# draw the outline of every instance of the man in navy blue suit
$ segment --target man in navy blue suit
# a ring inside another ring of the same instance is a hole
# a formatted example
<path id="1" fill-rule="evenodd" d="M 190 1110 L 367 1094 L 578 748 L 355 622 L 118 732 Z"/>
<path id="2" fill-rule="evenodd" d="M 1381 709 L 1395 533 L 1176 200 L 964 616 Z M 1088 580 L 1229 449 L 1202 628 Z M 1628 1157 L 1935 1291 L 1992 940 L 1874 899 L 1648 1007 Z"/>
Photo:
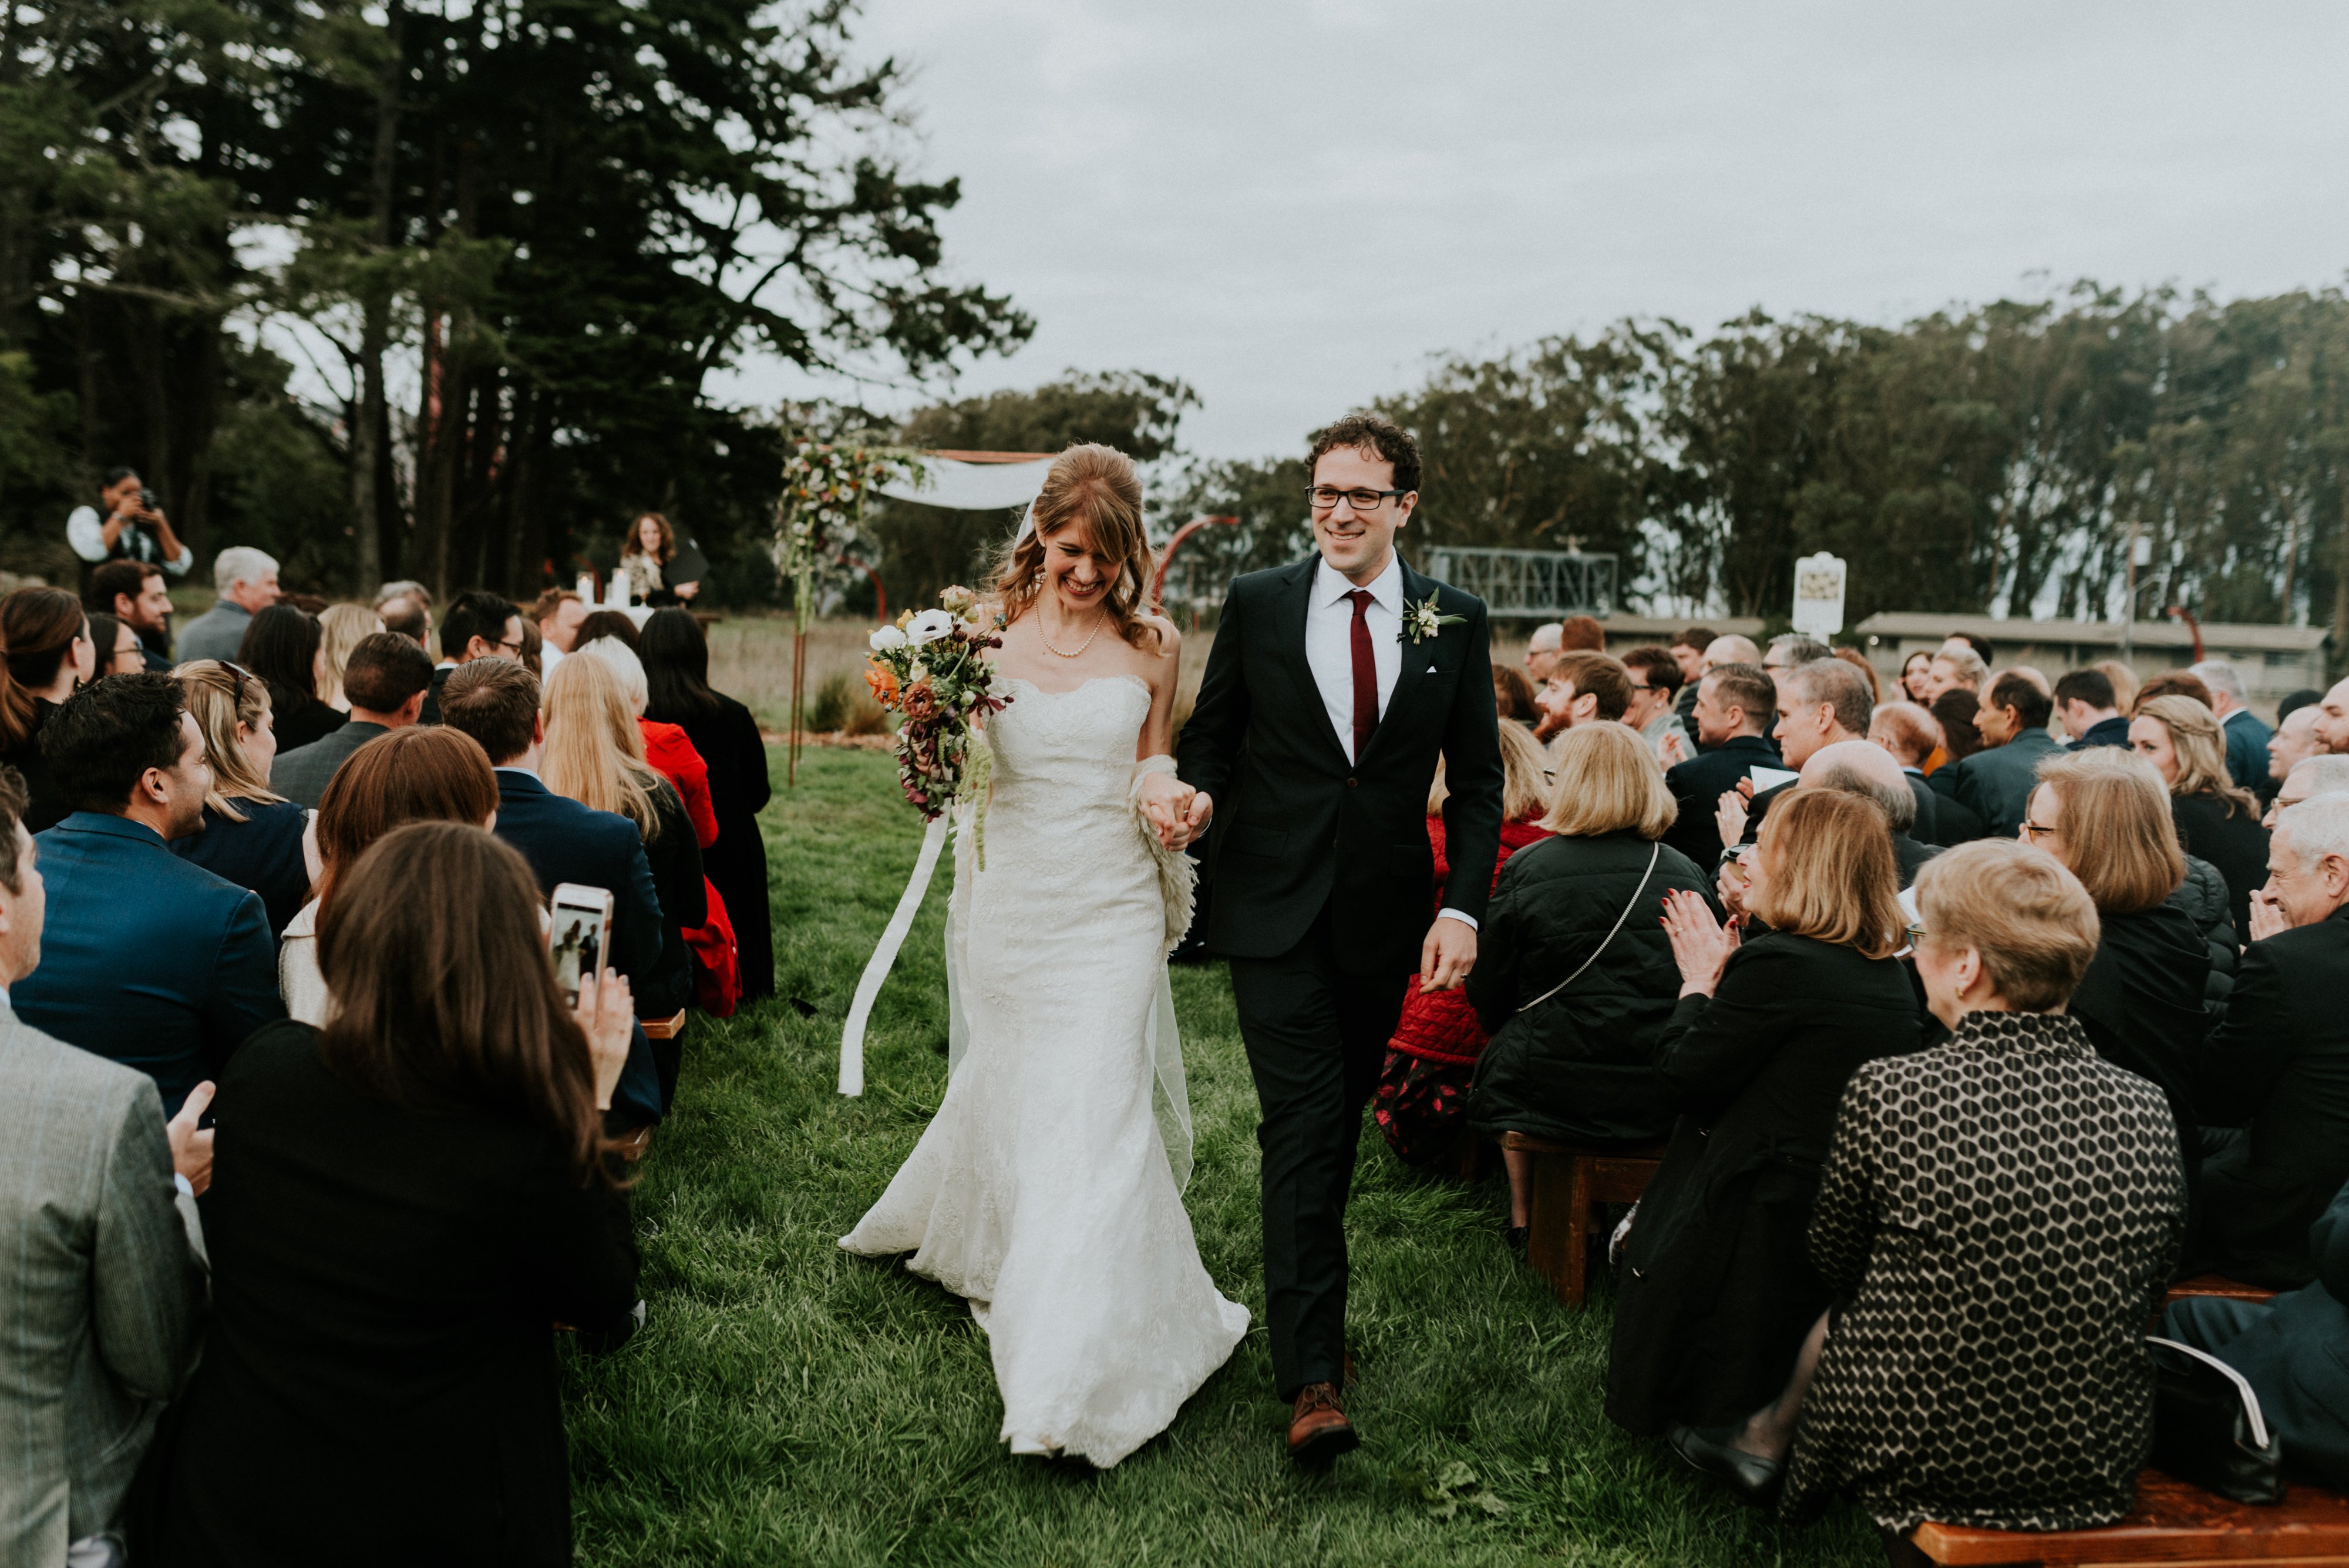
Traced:
<path id="1" fill-rule="evenodd" d="M 151 1075 L 170 1117 L 199 1083 L 217 1077 L 230 1055 L 264 1024 L 284 1017 L 272 938 L 258 896 L 171 853 L 168 842 L 202 830 L 202 808 L 213 781 L 198 723 L 185 711 L 179 684 L 168 676 L 142 673 L 109 676 L 76 694 L 53 714 L 42 732 L 42 751 L 75 811 L 36 840 L 48 901 L 41 965 L 12 988 L 11 1002 L 23 1020 L 60 1040 Z"/>
<path id="2" fill-rule="evenodd" d="M 663 933 L 662 915 L 651 870 L 635 823 L 624 815 L 597 811 L 547 789 L 538 777 L 544 740 L 538 680 L 523 665 L 500 658 L 480 658 L 451 670 L 441 692 L 441 722 L 473 737 L 492 759 L 502 794 L 494 832 L 525 857 L 546 892 L 564 882 L 607 889 L 616 900 L 608 961 L 640 997 L 657 972 Z M 657 1075 L 647 1039 L 639 1029 L 613 1104 L 616 1119 L 637 1125 L 657 1120 L 663 1112 Z"/>

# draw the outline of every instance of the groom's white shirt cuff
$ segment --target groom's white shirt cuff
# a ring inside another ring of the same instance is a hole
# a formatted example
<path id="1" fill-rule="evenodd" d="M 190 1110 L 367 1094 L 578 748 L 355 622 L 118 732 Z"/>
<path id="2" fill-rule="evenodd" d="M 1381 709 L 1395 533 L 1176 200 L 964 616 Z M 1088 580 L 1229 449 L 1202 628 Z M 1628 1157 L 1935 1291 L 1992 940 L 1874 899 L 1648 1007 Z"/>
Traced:
<path id="1" fill-rule="evenodd" d="M 1448 918 L 1465 923 L 1474 930 L 1481 929 L 1476 919 L 1460 910 L 1449 907 L 1439 909 L 1438 919 Z"/>

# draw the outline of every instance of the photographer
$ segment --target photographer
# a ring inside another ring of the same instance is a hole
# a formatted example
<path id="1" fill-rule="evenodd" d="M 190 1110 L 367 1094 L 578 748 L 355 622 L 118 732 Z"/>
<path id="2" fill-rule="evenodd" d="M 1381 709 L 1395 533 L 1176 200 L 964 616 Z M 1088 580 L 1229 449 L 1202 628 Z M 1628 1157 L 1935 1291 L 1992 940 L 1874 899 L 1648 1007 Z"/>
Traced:
<path id="1" fill-rule="evenodd" d="M 94 564 L 114 559 L 125 559 L 156 565 L 173 576 L 183 576 L 193 564 L 192 551 L 178 538 L 134 469 L 120 466 L 108 472 L 100 495 L 103 511 L 86 505 L 76 509 L 67 519 L 68 544 L 80 559 Z"/>

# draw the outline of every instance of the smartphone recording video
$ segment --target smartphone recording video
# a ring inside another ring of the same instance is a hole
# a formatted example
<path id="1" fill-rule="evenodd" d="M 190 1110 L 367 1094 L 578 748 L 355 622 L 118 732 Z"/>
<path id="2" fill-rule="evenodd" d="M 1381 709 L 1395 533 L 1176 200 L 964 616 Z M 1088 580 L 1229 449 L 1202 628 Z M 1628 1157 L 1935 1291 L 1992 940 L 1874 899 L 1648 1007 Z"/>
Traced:
<path id="1" fill-rule="evenodd" d="M 609 890 L 565 882 L 555 887 L 550 898 L 549 946 L 556 980 L 566 1007 L 575 1007 L 583 985 L 592 985 L 606 959 L 615 899 Z"/>

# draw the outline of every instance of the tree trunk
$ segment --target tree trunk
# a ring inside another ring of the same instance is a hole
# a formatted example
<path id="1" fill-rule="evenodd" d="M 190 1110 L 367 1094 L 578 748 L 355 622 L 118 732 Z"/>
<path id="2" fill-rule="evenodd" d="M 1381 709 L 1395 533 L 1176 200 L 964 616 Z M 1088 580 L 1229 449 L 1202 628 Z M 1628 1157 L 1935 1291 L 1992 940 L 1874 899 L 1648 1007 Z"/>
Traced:
<path id="1" fill-rule="evenodd" d="M 358 403 L 353 418 L 349 460 L 355 573 L 358 591 L 368 594 L 384 577 L 378 496 L 385 453 L 379 437 L 385 424 L 383 363 L 388 344 L 390 306 L 388 286 L 379 282 L 371 286 L 367 298 L 358 372 Z M 402 12 L 398 0 L 388 0 L 386 26 L 387 57 L 378 88 L 370 197 L 372 242 L 378 259 L 388 254 L 391 247 L 401 88 L 404 66 Z"/>

